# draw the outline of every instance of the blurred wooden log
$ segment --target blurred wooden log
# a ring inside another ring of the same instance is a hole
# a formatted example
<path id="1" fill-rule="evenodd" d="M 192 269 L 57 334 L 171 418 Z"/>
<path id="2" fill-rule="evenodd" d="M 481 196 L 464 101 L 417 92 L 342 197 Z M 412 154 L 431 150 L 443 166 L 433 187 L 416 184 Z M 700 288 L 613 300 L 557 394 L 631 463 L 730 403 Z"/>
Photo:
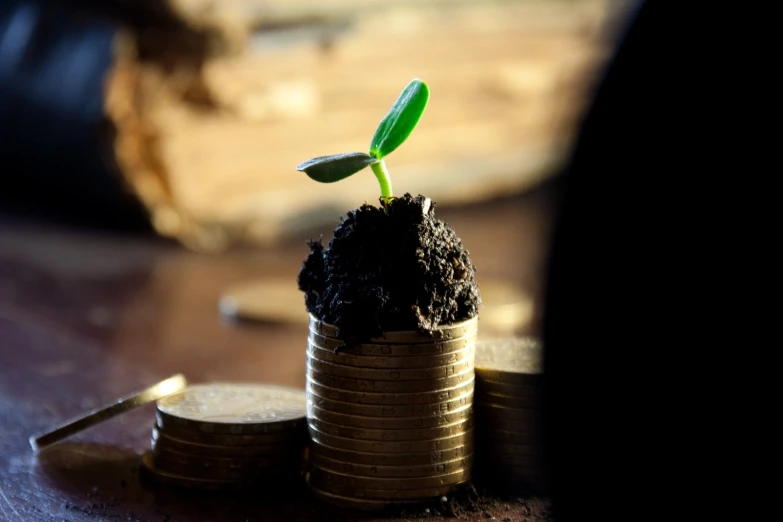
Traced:
<path id="1" fill-rule="evenodd" d="M 293 167 L 314 155 L 367 150 L 374 129 L 404 85 L 413 77 L 423 78 L 431 87 L 431 102 L 411 139 L 387 159 L 396 193 L 423 193 L 443 205 L 474 201 L 528 188 L 553 174 L 568 152 L 574 123 L 580 114 L 591 78 L 603 61 L 609 46 L 599 38 L 601 25 L 613 11 L 603 0 L 428 2 L 346 0 L 315 3 L 299 0 L 274 3 L 245 0 L 168 0 L 171 8 L 188 30 L 130 33 L 117 41 L 116 63 L 107 83 L 106 111 L 116 127 L 115 156 L 125 178 L 150 210 L 156 230 L 199 250 L 219 251 L 237 242 L 267 243 L 326 220 L 330 222 L 366 201 L 377 203 L 378 185 L 369 171 L 338 184 L 317 185 Z"/>

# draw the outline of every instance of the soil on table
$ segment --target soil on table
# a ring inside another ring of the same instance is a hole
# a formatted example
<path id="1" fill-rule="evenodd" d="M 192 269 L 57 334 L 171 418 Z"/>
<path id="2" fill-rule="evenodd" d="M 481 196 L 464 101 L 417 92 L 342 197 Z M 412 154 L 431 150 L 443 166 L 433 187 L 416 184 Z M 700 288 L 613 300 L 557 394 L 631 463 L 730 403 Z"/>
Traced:
<path id="1" fill-rule="evenodd" d="M 416 197 L 406 194 L 394 199 L 383 208 L 366 204 L 348 213 L 336 228 L 327 247 L 323 246 L 321 238 L 308 242 L 311 250 L 299 273 L 298 286 L 305 294 L 306 309 L 315 317 L 337 327 L 340 338 L 348 345 L 381 336 L 384 331 L 415 330 L 429 335 L 438 326 L 463 321 L 477 316 L 481 302 L 473 265 L 467 251 L 453 229 L 434 216 L 435 203 L 421 195 Z"/>

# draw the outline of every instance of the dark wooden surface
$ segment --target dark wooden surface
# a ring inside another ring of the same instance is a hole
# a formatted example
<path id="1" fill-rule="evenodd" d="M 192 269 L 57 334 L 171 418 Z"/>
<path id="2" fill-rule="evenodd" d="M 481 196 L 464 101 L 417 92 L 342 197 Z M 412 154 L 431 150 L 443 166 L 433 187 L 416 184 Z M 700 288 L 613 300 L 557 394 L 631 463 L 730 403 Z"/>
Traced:
<path id="1" fill-rule="evenodd" d="M 221 318 L 216 307 L 221 293 L 229 284 L 269 276 L 288 277 L 293 285 L 307 248 L 302 237 L 270 250 L 236 250 L 218 257 L 188 252 L 175 244 L 155 238 L 116 235 L 32 224 L 0 217 L 0 520 L 63 521 L 125 520 L 175 521 L 192 520 L 241 521 L 372 520 L 380 517 L 347 511 L 317 503 L 304 488 L 268 495 L 195 494 L 147 487 L 138 478 L 139 456 L 148 448 L 155 407 L 148 405 L 87 430 L 37 457 L 29 447 L 28 436 L 176 373 L 184 373 L 191 383 L 224 380 L 275 383 L 303 388 L 306 326 L 234 323 Z M 517 198 L 464 209 L 444 209 L 438 215 L 454 227 L 471 253 L 480 283 L 483 278 L 501 278 L 535 296 L 540 293 L 554 198 L 551 186 Z M 462 519 L 537 520 L 541 510 L 512 496 L 463 515 Z M 527 329 L 536 334 L 535 321 Z"/>

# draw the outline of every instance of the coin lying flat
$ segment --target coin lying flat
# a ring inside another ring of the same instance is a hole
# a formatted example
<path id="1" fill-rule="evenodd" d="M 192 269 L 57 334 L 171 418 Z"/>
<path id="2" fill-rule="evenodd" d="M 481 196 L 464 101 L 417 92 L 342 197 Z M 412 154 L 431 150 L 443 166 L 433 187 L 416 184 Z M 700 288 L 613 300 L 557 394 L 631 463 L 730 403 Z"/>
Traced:
<path id="1" fill-rule="evenodd" d="M 334 459 L 311 453 L 310 462 L 319 468 L 355 476 L 396 478 L 411 477 L 426 477 L 437 476 L 471 468 L 474 459 L 472 454 L 452 460 L 431 464 L 411 466 L 382 466 L 357 464 Z"/>
<path id="2" fill-rule="evenodd" d="M 464 457 L 473 453 L 474 444 L 471 440 L 462 445 L 448 449 L 418 453 L 372 453 L 334 448 L 312 440 L 310 447 L 309 456 L 318 455 L 335 460 L 370 466 L 423 466 L 436 464 Z"/>
<path id="3" fill-rule="evenodd" d="M 321 397 L 314 393 L 307 391 L 308 407 L 312 405 L 326 411 L 369 417 L 401 418 L 408 417 L 432 417 L 460 410 L 464 407 L 473 403 L 473 391 L 453 399 L 431 404 L 397 405 L 368 405 L 349 402 L 337 401 Z"/>
<path id="4" fill-rule="evenodd" d="M 156 425 L 156 429 L 171 437 L 196 443 L 208 445 L 223 446 L 253 446 L 291 442 L 299 439 L 304 441 L 306 438 L 306 429 L 304 425 L 292 431 L 284 431 L 273 433 L 264 433 L 245 435 L 240 435 L 217 433 L 208 433 L 189 429 L 174 425 L 167 425 L 164 429 L 161 425 Z"/>
<path id="5" fill-rule="evenodd" d="M 334 412 L 308 404 L 308 414 L 311 419 L 316 419 L 346 427 L 391 430 L 405 430 L 431 428 L 449 425 L 473 418 L 473 406 L 469 404 L 455 411 L 441 414 L 436 416 L 420 416 L 396 418 L 359 416 Z"/>
<path id="6" fill-rule="evenodd" d="M 454 364 L 464 361 L 473 361 L 475 350 L 473 346 L 441 355 L 413 356 L 401 357 L 354 355 L 351 350 L 346 350 L 336 353 L 332 350 L 322 348 L 308 341 L 308 354 L 319 360 L 356 368 L 385 369 L 403 369 L 430 368 Z"/>
<path id="7" fill-rule="evenodd" d="M 314 475 L 309 471 L 307 478 L 308 483 L 312 486 L 322 490 L 327 490 L 336 495 L 351 498 L 391 501 L 402 500 L 416 500 L 423 501 L 458 491 L 468 480 L 452 484 L 424 489 L 384 489 L 380 490 L 374 489 L 346 486 L 324 482 L 320 476 Z"/>
<path id="8" fill-rule="evenodd" d="M 344 390 L 319 383 L 308 377 L 306 386 L 307 392 L 324 398 L 349 403 L 375 405 L 428 405 L 440 403 L 456 399 L 474 390 L 475 382 L 473 378 L 459 383 L 455 386 L 424 392 L 395 393 L 372 392 L 357 390 Z"/>
<path id="9" fill-rule="evenodd" d="M 455 387 L 474 378 L 474 369 L 470 368 L 458 374 L 443 378 L 402 381 L 385 381 L 369 379 L 360 379 L 344 377 L 338 377 L 318 370 L 308 365 L 307 370 L 307 375 L 312 381 L 325 386 L 350 391 L 361 391 L 377 393 L 414 393 L 435 391 Z"/>
<path id="10" fill-rule="evenodd" d="M 486 393 L 502 395 L 512 397 L 534 397 L 540 393 L 541 387 L 540 375 L 530 375 L 528 381 L 522 385 L 516 385 L 505 383 L 499 383 L 487 380 L 486 375 L 479 378 L 476 387 L 482 393 Z"/>
<path id="11" fill-rule="evenodd" d="M 384 337 L 370 339 L 370 342 L 380 344 L 393 344 L 397 343 L 410 344 L 426 344 L 464 337 L 476 333 L 478 325 L 477 317 L 463 322 L 440 326 L 433 330 L 432 334 L 427 334 L 415 331 L 395 331 L 385 333 Z M 330 337 L 335 339 L 339 338 L 338 328 L 332 325 L 327 324 L 310 315 L 310 331 L 326 337 Z"/>
<path id="12" fill-rule="evenodd" d="M 412 490 L 434 488 L 463 482 L 469 479 L 470 473 L 470 468 L 462 468 L 456 471 L 449 473 L 424 477 L 389 478 L 355 476 L 325 469 L 313 464 L 309 473 L 314 484 L 328 484 L 334 486 L 352 487 L 364 489 Z"/>
<path id="13" fill-rule="evenodd" d="M 312 417 L 308 419 L 309 427 L 331 435 L 357 440 L 374 441 L 425 441 L 445 438 L 462 433 L 473 428 L 473 417 L 448 425 L 430 428 L 398 430 L 392 429 L 376 429 L 348 427 L 323 421 Z"/>
<path id="14" fill-rule="evenodd" d="M 215 383 L 191 386 L 180 392 L 158 401 L 157 410 L 159 426 L 166 431 L 170 425 L 204 433 L 242 435 L 277 433 L 293 429 L 303 424 L 306 417 L 306 396 L 303 390 L 271 385 L 238 383 Z"/>
<path id="15" fill-rule="evenodd" d="M 477 341 L 476 346 L 475 365 L 476 373 L 479 378 L 501 383 L 518 384 L 524 384 L 529 381 L 529 375 L 542 374 L 542 347 L 538 340 L 527 337 L 513 337 L 494 340 Z"/>
<path id="16" fill-rule="evenodd" d="M 476 333 L 464 336 L 432 343 L 410 344 L 383 344 L 365 343 L 355 346 L 344 347 L 342 339 L 330 338 L 311 331 L 308 337 L 308 342 L 313 346 L 332 352 L 339 348 L 346 354 L 376 357 L 427 357 L 447 355 L 474 346 L 476 338 Z"/>
<path id="17" fill-rule="evenodd" d="M 114 403 L 83 415 L 69 420 L 52 430 L 42 434 L 31 436 L 29 441 L 34 451 L 39 451 L 63 439 L 134 408 L 160 399 L 184 389 L 187 384 L 184 375 L 178 374 L 143 390 L 119 399 Z"/>
<path id="18" fill-rule="evenodd" d="M 396 500 L 392 501 L 386 500 L 376 500 L 357 498 L 353 498 L 337 495 L 323 491 L 310 484 L 308 477 L 307 483 L 310 489 L 316 497 L 326 501 L 337 506 L 361 510 L 382 510 L 392 506 L 399 506 L 414 505 L 418 503 L 417 501 L 410 501 Z"/>
<path id="19" fill-rule="evenodd" d="M 306 359 L 308 366 L 317 371 L 333 376 L 381 381 L 393 381 L 398 382 L 403 381 L 439 379 L 464 373 L 473 369 L 473 363 L 471 359 L 448 365 L 428 368 L 397 369 L 399 368 L 387 369 L 358 368 L 319 360 L 308 353 Z"/>
<path id="20" fill-rule="evenodd" d="M 485 392 L 479 394 L 480 399 L 476 400 L 477 407 L 484 405 L 494 405 L 509 408 L 514 408 L 527 409 L 539 407 L 539 401 L 537 397 L 533 396 L 525 396 L 513 397 Z"/>
<path id="21" fill-rule="evenodd" d="M 267 278 L 257 280 L 242 282 L 227 288 L 219 302 L 219 310 L 224 316 L 242 320 L 299 324 L 307 324 L 308 318 L 302 313 L 303 303 L 303 298 L 301 293 L 289 278 Z"/>
<path id="22" fill-rule="evenodd" d="M 237 480 L 201 479 L 177 474 L 162 470 L 155 465 L 153 456 L 151 452 L 147 452 L 142 457 L 140 471 L 141 476 L 145 480 L 165 485 L 191 489 L 210 490 L 239 489 L 246 489 L 250 487 L 257 487 L 259 483 Z"/>
<path id="23" fill-rule="evenodd" d="M 310 424 L 309 429 L 311 439 L 326 446 L 360 452 L 388 454 L 411 453 L 421 453 L 434 452 L 452 449 L 473 442 L 474 438 L 472 429 L 441 438 L 426 440 L 389 441 L 367 440 L 360 440 L 333 435 L 322 431 Z"/>
<path id="24" fill-rule="evenodd" d="M 151 439 L 151 446 L 153 450 L 160 449 L 166 451 L 201 457 L 230 458 L 250 458 L 273 454 L 279 454 L 296 452 L 302 448 L 305 442 L 303 437 L 297 437 L 293 440 L 274 443 L 247 446 L 239 445 L 228 446 L 211 444 L 204 444 L 175 438 L 166 433 L 162 433 L 154 426 Z"/>

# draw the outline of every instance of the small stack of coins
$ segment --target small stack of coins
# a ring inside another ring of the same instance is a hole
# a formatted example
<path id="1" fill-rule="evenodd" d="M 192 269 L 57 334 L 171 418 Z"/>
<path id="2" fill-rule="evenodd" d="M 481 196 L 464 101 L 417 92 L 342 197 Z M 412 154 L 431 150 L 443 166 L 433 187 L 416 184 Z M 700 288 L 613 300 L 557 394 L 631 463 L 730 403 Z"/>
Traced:
<path id="1" fill-rule="evenodd" d="M 480 476 L 506 489 L 517 491 L 541 492 L 545 487 L 539 462 L 540 450 L 538 412 L 538 399 L 540 392 L 542 372 L 542 354 L 541 345 L 536 339 L 518 337 L 477 341 L 475 362 L 476 384 L 475 408 L 478 425 L 476 436 L 482 466 L 477 470 Z"/>
<path id="2" fill-rule="evenodd" d="M 203 489 L 228 489 L 247 488 L 294 480 L 300 475 L 306 442 L 306 397 L 304 391 L 285 387 L 259 384 L 218 383 L 191 386 L 180 392 L 157 401 L 156 425 L 153 429 L 151 444 L 152 449 L 143 456 L 141 470 L 146 478 L 169 485 Z"/>
<path id="3" fill-rule="evenodd" d="M 332 326 L 311 318 L 307 357 L 308 424 L 310 436 L 308 483 L 316 495 L 334 504 L 363 509 L 380 509 L 390 505 L 421 502 L 450 493 L 470 479 L 473 459 L 473 412 L 475 319 L 439 329 L 432 338 L 416 332 L 388 332 L 385 337 L 334 353 L 342 344 Z"/>

